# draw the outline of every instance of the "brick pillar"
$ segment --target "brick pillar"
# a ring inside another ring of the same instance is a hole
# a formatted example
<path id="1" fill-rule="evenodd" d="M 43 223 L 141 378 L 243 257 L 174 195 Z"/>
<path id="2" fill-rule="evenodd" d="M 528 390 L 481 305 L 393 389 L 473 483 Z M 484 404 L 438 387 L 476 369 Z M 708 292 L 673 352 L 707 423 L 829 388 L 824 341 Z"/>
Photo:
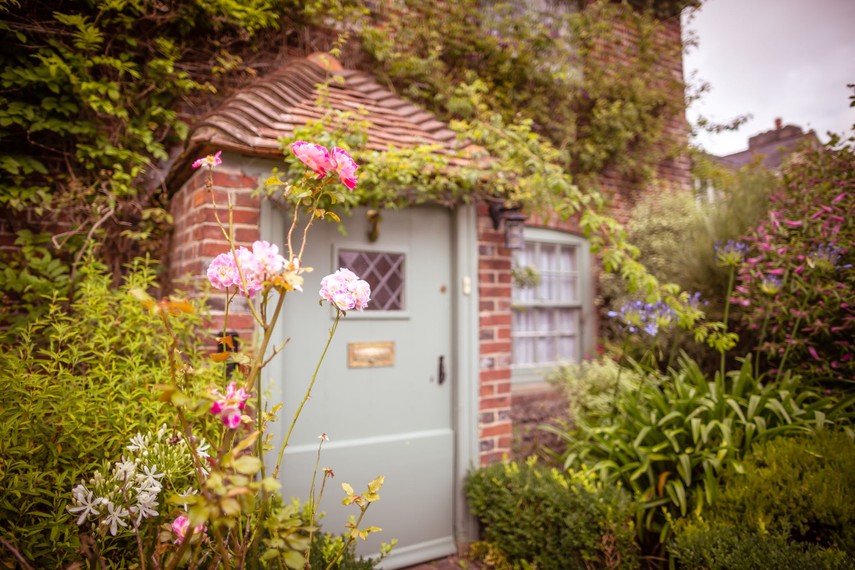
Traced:
<path id="1" fill-rule="evenodd" d="M 504 247 L 504 235 L 502 229 L 494 230 L 486 204 L 479 205 L 478 227 L 479 273 L 479 429 L 479 457 L 482 465 L 501 459 L 506 454 L 510 455 L 512 439 L 511 402 L 511 260 L 510 251 Z"/>
<path id="2" fill-rule="evenodd" d="M 220 166 L 213 172 L 213 195 L 206 187 L 208 172 L 203 169 L 196 171 L 172 198 L 170 209 L 174 222 L 174 227 L 169 246 L 169 276 L 172 289 L 190 295 L 209 290 L 205 272 L 211 260 L 219 254 L 229 250 L 229 245 L 217 220 L 217 215 L 223 224 L 228 224 L 229 217 L 228 206 L 230 197 L 232 205 L 232 230 L 237 245 L 251 247 L 252 243 L 260 238 L 260 199 L 251 195 L 260 182 L 254 177 L 245 175 L 239 169 Z M 244 343 L 251 342 L 254 331 L 254 321 L 244 302 L 237 296 L 230 307 L 228 319 L 228 329 L 237 332 Z M 211 313 L 211 331 L 222 331 L 226 296 L 217 290 L 210 290 L 208 300 Z"/>

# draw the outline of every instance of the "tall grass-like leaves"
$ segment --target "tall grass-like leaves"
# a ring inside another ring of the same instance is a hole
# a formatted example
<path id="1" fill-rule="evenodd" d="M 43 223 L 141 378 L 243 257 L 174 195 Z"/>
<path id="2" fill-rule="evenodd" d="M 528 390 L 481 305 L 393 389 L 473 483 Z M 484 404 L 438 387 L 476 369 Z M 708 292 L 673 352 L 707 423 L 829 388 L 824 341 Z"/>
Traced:
<path id="1" fill-rule="evenodd" d="M 637 494 L 641 505 L 638 518 L 639 528 L 649 534 L 658 533 L 661 541 L 670 533 L 669 517 L 684 516 L 692 511 L 699 513 L 715 502 L 719 492 L 719 478 L 726 465 L 740 471 L 740 461 L 753 445 L 783 435 L 811 432 L 834 425 L 851 431 L 855 396 L 840 401 L 814 389 L 803 387 L 798 377 L 786 373 L 774 381 L 754 374 L 750 358 L 744 359 L 740 369 L 709 379 L 695 362 L 684 354 L 680 358 L 677 366 L 664 375 L 650 374 L 637 392 L 619 394 L 614 417 L 595 425 L 581 425 L 573 432 L 549 428 L 567 441 L 568 449 L 563 458 L 566 469 L 590 468 L 606 481 L 619 481 Z"/>

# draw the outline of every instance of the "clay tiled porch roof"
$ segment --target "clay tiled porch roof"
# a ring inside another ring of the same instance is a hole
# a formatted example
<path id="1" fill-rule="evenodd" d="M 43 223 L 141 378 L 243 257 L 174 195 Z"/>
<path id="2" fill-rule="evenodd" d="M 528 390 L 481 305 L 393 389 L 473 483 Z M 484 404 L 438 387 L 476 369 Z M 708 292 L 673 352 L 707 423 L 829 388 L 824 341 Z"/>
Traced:
<path id="1" fill-rule="evenodd" d="M 318 85 L 328 81 L 331 75 L 338 75 L 342 80 L 333 79 L 328 82 L 328 103 L 334 109 L 340 111 L 365 110 L 367 114 L 357 118 L 369 122 L 367 149 L 381 151 L 392 147 L 403 148 L 426 144 L 438 145 L 438 152 L 451 158 L 462 145 L 450 129 L 431 114 L 401 98 L 382 86 L 371 76 L 362 72 L 342 68 L 338 61 L 326 54 L 314 54 L 306 58 L 292 60 L 276 71 L 241 89 L 230 97 L 217 109 L 201 119 L 192 126 L 185 149 L 172 168 L 167 184 L 171 188 L 176 188 L 191 175 L 190 164 L 194 159 L 217 150 L 232 151 L 255 157 L 281 158 L 283 154 L 278 139 L 289 136 L 299 127 L 322 118 L 328 109 L 317 105 Z M 451 164 L 469 163 L 466 159 L 452 158 Z"/>

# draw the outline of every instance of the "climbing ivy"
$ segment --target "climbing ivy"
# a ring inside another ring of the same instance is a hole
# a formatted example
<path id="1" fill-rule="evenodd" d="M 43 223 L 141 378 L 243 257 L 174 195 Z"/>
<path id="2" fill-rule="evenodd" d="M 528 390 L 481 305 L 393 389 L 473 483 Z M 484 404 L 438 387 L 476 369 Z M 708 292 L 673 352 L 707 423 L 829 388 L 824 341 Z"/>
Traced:
<path id="1" fill-rule="evenodd" d="M 547 12 L 521 8 L 522 3 L 488 3 L 472 0 L 438 4 L 429 0 L 408 0 L 405 9 L 388 10 L 361 28 L 362 47 L 373 57 L 373 73 L 386 78 L 405 95 L 447 119 L 470 119 L 475 111 L 465 93 L 467 85 L 484 85 L 486 104 L 509 124 L 529 120 L 533 131 L 546 137 L 561 153 L 561 164 L 581 181 L 611 169 L 633 180 L 650 180 L 658 163 L 667 155 L 679 150 L 666 144 L 665 131 L 667 120 L 681 116 L 684 103 L 682 78 L 666 62 L 680 62 L 680 41 L 666 41 L 663 21 L 655 14 L 698 2 L 646 2 L 644 11 L 625 4 L 598 1 L 577 10 L 575 1 L 558 2 Z"/>
<path id="2" fill-rule="evenodd" d="M 0 0 L 0 111 L 0 206 L 17 219 L 22 211 L 58 216 L 69 231 L 57 237 L 54 245 L 59 246 L 75 235 L 103 234 L 112 237 L 111 251 L 127 249 L 133 243 L 159 236 L 169 219 L 159 200 L 160 166 L 168 159 L 168 148 L 188 132 L 180 108 L 192 96 L 214 91 L 217 77 L 240 64 L 236 54 L 260 30 L 275 27 L 278 23 L 273 0 L 214 0 L 168 3 L 133 0 Z"/>
<path id="3" fill-rule="evenodd" d="M 329 48 L 342 30 L 356 41 L 348 45 L 348 56 L 406 96 L 448 120 L 467 140 L 480 144 L 492 158 L 470 169 L 428 147 L 377 152 L 361 148 L 357 127 L 344 138 L 363 165 L 358 200 L 386 208 L 429 201 L 458 204 L 478 192 L 533 206 L 565 219 L 576 214 L 608 269 L 622 272 L 647 295 L 661 295 L 657 282 L 644 271 L 617 223 L 603 213 L 595 177 L 608 169 L 640 181 L 651 178 L 666 149 L 663 144 L 666 119 L 679 115 L 684 86 L 667 66 L 669 43 L 661 41 L 662 17 L 698 2 L 683 0 L 620 3 L 597 1 L 578 11 L 576 1 L 557 2 L 549 13 L 520 8 L 521 4 L 469 0 L 441 3 L 423 0 L 376 4 L 372 13 L 357 0 L 294 2 L 287 0 L 196 0 L 168 4 L 129 0 L 0 0 L 0 65 L 0 183 L 5 189 L 0 206 L 8 211 L 59 214 L 71 229 L 53 239 L 55 247 L 71 237 L 107 239 L 118 260 L 127 259 L 141 240 L 155 247 L 168 219 L 158 186 L 172 146 L 186 135 L 186 114 L 199 114 L 224 78 L 250 78 L 253 71 L 242 62 L 256 50 L 267 50 L 263 61 L 275 61 L 277 55 L 267 39 L 304 51 Z M 621 56 L 610 50 L 620 44 Z M 628 44 L 621 29 L 633 38 Z"/>

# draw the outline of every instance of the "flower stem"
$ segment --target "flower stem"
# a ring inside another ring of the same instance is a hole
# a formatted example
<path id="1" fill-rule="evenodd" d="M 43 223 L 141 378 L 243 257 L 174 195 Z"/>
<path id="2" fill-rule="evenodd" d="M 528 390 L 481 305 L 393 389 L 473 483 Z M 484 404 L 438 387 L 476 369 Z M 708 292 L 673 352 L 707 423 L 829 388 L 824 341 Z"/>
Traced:
<path id="1" fill-rule="evenodd" d="M 808 300 L 807 294 L 805 292 L 805 297 L 800 307 L 799 314 L 795 321 L 791 332 L 789 336 L 784 354 L 776 375 L 776 382 L 779 380 L 787 360 L 792 346 L 795 339 L 795 336 L 802 319 Z"/>
<path id="2" fill-rule="evenodd" d="M 361 522 L 370 504 L 370 502 L 363 507 L 360 507 L 361 511 L 360 515 L 348 536 L 347 540 L 338 553 L 325 569 L 326 570 L 331 570 L 355 540 L 353 533 L 358 531 Z"/>
<path id="3" fill-rule="evenodd" d="M 733 287 L 735 275 L 735 266 L 731 266 L 730 271 L 728 285 L 725 300 L 725 305 L 723 317 L 723 323 L 724 325 L 723 334 L 726 335 L 728 330 L 728 323 L 730 304 L 730 299 Z M 725 374 L 725 366 L 726 352 L 723 348 L 721 351 L 720 370 L 721 377 L 724 378 Z"/>
<path id="4" fill-rule="evenodd" d="M 301 402 L 296 410 L 291 423 L 279 451 L 273 474 L 275 479 L 278 475 L 285 449 L 287 446 L 294 428 L 304 406 L 308 400 L 317 377 L 319 370 L 334 336 L 342 315 L 341 310 L 337 309 L 336 317 L 333 324 L 330 329 L 329 336 L 322 353 L 318 361 L 308 387 Z"/>

